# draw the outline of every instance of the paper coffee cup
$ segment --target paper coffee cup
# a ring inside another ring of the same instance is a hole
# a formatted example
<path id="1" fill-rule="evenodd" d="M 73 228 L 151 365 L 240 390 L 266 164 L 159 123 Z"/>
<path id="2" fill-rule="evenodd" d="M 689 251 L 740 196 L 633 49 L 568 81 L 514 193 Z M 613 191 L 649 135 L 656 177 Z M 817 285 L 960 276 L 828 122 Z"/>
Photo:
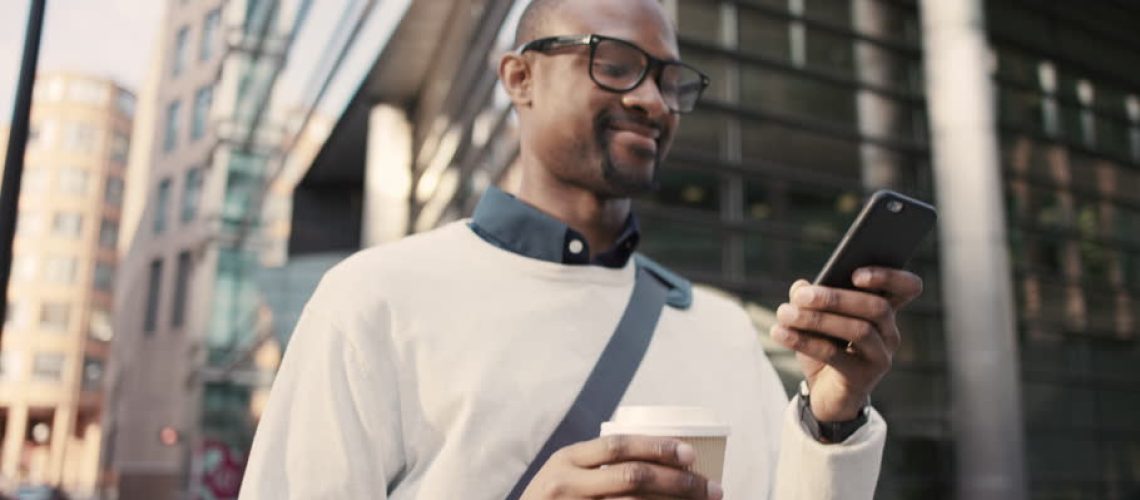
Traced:
<path id="1" fill-rule="evenodd" d="M 601 424 L 601 435 L 636 435 L 670 437 L 676 438 L 693 446 L 696 452 L 696 459 L 690 470 L 718 483 L 722 481 L 723 465 L 729 426 L 718 420 L 713 412 L 705 408 L 697 407 L 665 406 L 622 406 L 616 410 L 611 420 Z"/>

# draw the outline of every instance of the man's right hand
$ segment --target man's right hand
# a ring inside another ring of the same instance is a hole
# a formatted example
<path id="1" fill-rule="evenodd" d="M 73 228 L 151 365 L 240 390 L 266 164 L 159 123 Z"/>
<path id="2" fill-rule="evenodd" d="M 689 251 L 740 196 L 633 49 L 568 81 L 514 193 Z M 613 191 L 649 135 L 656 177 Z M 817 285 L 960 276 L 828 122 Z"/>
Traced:
<path id="1" fill-rule="evenodd" d="M 637 498 L 656 497 L 705 500 L 719 500 L 724 496 L 720 485 L 685 469 L 695 461 L 695 452 L 691 445 L 675 439 L 658 437 L 612 435 L 570 445 L 555 452 L 535 476 L 522 495 L 523 500 L 618 498 Z"/>

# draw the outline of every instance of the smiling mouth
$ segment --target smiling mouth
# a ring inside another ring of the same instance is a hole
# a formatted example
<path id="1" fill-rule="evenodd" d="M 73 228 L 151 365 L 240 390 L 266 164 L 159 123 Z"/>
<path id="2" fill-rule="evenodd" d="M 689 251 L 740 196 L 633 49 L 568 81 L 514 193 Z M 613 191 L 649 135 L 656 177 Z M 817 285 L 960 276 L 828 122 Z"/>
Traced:
<path id="1" fill-rule="evenodd" d="M 609 125 L 608 129 L 617 132 L 629 132 L 653 141 L 656 143 L 659 139 L 661 135 L 661 130 L 657 127 L 637 123 L 625 122 L 616 122 Z"/>

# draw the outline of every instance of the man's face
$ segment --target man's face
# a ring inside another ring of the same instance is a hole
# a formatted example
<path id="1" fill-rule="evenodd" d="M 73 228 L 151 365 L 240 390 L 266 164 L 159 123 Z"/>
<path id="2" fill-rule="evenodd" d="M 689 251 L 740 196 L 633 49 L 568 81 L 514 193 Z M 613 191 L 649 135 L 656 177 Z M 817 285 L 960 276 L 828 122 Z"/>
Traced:
<path id="1" fill-rule="evenodd" d="M 533 64 L 534 89 L 533 104 L 526 112 L 524 136 L 551 174 L 561 181 L 584 188 L 602 197 L 627 197 L 652 190 L 662 161 L 669 149 L 679 120 L 662 99 L 652 72 L 638 87 L 622 94 L 599 88 L 590 77 L 590 47 L 576 46 L 540 53 L 527 53 Z M 675 61 L 679 56 L 673 28 L 655 0 L 575 0 L 563 3 L 556 11 L 542 36 L 597 34 L 629 41 L 656 58 Z"/>

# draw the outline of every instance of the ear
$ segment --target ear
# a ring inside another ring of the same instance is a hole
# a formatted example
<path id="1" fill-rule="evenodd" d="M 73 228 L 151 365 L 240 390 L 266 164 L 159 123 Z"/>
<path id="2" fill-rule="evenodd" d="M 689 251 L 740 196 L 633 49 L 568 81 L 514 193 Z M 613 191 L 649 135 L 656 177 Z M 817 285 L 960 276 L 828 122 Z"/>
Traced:
<path id="1" fill-rule="evenodd" d="M 498 76 L 516 108 L 529 107 L 533 100 L 533 74 L 530 66 L 530 62 L 524 55 L 513 52 L 507 52 L 500 59 L 498 69 Z"/>

